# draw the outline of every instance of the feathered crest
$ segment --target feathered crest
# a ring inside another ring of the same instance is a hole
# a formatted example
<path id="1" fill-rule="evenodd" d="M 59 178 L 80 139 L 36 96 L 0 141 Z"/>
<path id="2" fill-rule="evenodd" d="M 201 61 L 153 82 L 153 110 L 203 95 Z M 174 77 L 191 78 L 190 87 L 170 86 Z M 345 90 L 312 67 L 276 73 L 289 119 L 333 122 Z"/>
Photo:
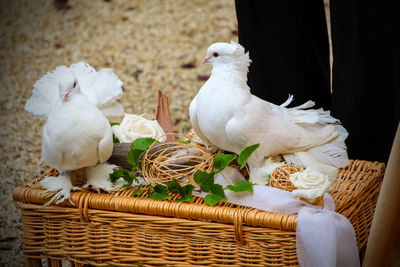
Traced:
<path id="1" fill-rule="evenodd" d="M 234 53 L 234 54 L 239 55 L 243 55 L 245 54 L 245 50 L 243 46 L 242 46 L 238 43 L 237 43 L 232 40 L 231 40 L 230 44 L 235 48 Z"/>
<path id="2" fill-rule="evenodd" d="M 59 83 L 73 79 L 77 79 L 81 92 L 92 104 L 97 106 L 101 110 L 105 116 L 113 116 L 117 117 L 123 115 L 123 108 L 121 104 L 117 102 L 122 94 L 122 82 L 111 69 L 102 69 L 98 72 L 85 62 L 80 62 L 71 65 L 69 68 L 65 66 L 59 66 L 54 70 L 49 72 L 37 81 L 33 86 L 33 92 L 32 97 L 28 99 L 25 108 L 27 111 L 45 121 L 56 104 L 59 96 Z"/>
<path id="3" fill-rule="evenodd" d="M 247 69 L 251 62 L 252 62 L 249 55 L 249 52 L 246 52 L 245 54 L 245 50 L 243 46 L 238 43 L 237 43 L 232 40 L 231 39 L 230 45 L 234 47 L 234 54 L 238 56 L 238 59 L 245 68 Z"/>

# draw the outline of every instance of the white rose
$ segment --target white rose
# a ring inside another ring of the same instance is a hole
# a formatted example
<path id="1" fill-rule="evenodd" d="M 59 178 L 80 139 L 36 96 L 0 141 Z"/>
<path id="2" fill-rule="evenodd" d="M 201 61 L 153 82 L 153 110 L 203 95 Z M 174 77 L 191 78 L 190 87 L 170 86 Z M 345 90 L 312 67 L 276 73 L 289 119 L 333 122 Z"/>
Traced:
<path id="1" fill-rule="evenodd" d="M 330 189 L 331 183 L 328 176 L 310 168 L 308 168 L 301 172 L 297 172 L 290 175 L 290 179 L 293 184 L 297 189 L 293 190 L 292 192 L 295 196 L 299 198 L 303 198 L 307 199 L 310 203 L 314 202 L 317 198 L 322 197 L 324 193 Z"/>
<path id="2" fill-rule="evenodd" d="M 120 125 L 116 125 L 112 126 L 113 134 L 119 139 L 121 143 L 128 142 L 132 142 L 137 139 L 143 137 L 148 137 L 156 139 L 161 142 L 166 141 L 165 133 L 161 127 L 156 120 L 148 120 L 141 116 L 133 114 L 125 114 L 125 115 Z"/>

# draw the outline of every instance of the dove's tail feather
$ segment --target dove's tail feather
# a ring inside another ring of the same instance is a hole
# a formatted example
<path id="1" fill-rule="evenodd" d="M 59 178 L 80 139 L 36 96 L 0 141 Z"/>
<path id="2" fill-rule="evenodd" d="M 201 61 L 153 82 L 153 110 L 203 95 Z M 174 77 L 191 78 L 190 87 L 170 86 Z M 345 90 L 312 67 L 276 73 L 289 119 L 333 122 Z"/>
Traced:
<path id="1" fill-rule="evenodd" d="M 85 95 L 90 102 L 95 105 L 100 109 L 104 109 L 108 108 L 120 98 L 122 94 L 122 87 L 123 83 L 111 69 L 102 69 L 98 71 L 98 72 L 88 64 L 84 62 L 80 62 L 71 65 L 70 68 L 77 78 L 80 85 L 81 92 Z M 117 116 L 123 115 L 122 113 Z M 113 112 L 115 113 L 115 109 Z"/>
<path id="2" fill-rule="evenodd" d="M 283 155 L 286 161 L 293 164 L 297 165 L 303 168 L 309 167 L 321 172 L 327 175 L 333 179 L 336 177 L 337 169 L 346 167 L 349 163 L 346 146 L 343 138 L 342 137 L 343 132 L 338 131 L 340 135 L 332 141 L 326 144 L 319 146 L 313 148 L 307 151 L 290 154 Z M 338 126 L 340 127 L 345 131 L 344 127 Z"/>
<path id="3" fill-rule="evenodd" d="M 118 102 L 115 102 L 100 109 L 102 111 L 103 115 L 107 117 L 107 118 L 114 117 L 119 117 L 124 115 L 124 109 L 122 105 Z"/>
<path id="4" fill-rule="evenodd" d="M 38 117 L 44 120 L 46 120 L 52 109 L 57 102 L 59 95 L 58 80 L 63 77 L 71 75 L 71 74 L 67 67 L 63 66 L 59 66 L 53 71 L 47 73 L 34 83 L 32 96 L 28 100 L 24 108 L 33 115 Z"/>
<path id="5" fill-rule="evenodd" d="M 324 111 L 322 108 L 318 109 L 308 109 L 314 107 L 315 104 L 316 103 L 310 100 L 303 104 L 292 108 L 289 108 L 292 119 L 293 122 L 301 124 L 301 123 L 312 124 L 319 124 L 323 126 L 329 124 L 338 124 L 341 122 L 330 115 L 330 111 Z M 285 106 L 289 105 L 293 98 L 292 96 L 289 96 L 288 100 L 280 106 L 286 107 Z"/>
<path id="6" fill-rule="evenodd" d="M 333 166 L 337 168 L 341 168 L 346 167 L 349 163 L 348 154 L 347 156 L 346 146 L 343 139 L 340 136 L 330 143 L 313 148 L 308 151 L 312 156 L 320 162 L 326 164 Z"/>
<path id="7" fill-rule="evenodd" d="M 292 102 L 294 98 L 293 95 L 289 94 L 288 98 L 285 102 L 280 105 L 282 107 L 286 107 Z"/>
<path id="8" fill-rule="evenodd" d="M 322 129 L 322 127 L 329 130 L 328 125 L 334 125 L 333 131 L 329 137 L 335 138 L 330 142 L 327 137 L 328 143 L 314 147 L 305 152 L 299 152 L 297 153 L 284 155 L 285 160 L 290 163 L 295 164 L 303 168 L 310 167 L 328 175 L 332 178 L 336 177 L 337 169 L 347 166 L 349 163 L 346 146 L 344 140 L 347 138 L 348 134 L 345 128 L 340 125 L 340 121 L 330 115 L 330 111 L 324 111 L 322 108 L 309 110 L 316 104 L 312 101 L 309 101 L 297 107 L 290 108 L 290 113 L 294 122 L 301 125 L 306 129 L 312 130 L 316 128 Z M 288 100 L 287 106 L 292 99 L 290 96 Z"/>
<path id="9" fill-rule="evenodd" d="M 318 160 L 313 154 L 308 151 L 306 152 L 299 152 L 291 154 L 287 154 L 283 155 L 284 158 L 286 162 L 297 165 L 304 169 L 309 168 L 311 168 L 320 172 L 328 176 L 330 180 L 334 180 L 336 178 L 337 174 L 338 168 L 329 164 L 325 164 L 325 163 Z"/>
<path id="10" fill-rule="evenodd" d="M 111 69 L 101 69 L 98 73 L 98 77 L 93 85 L 93 86 L 97 91 L 97 97 L 98 101 L 97 105 L 100 109 L 111 104 L 121 97 L 122 93 L 122 87 L 123 83 Z"/>

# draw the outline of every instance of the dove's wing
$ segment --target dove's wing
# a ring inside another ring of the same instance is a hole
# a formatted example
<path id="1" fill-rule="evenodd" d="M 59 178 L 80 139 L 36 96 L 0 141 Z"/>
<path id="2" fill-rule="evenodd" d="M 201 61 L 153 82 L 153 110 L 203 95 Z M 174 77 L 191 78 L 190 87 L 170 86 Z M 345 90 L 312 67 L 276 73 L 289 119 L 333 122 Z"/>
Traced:
<path id="1" fill-rule="evenodd" d="M 25 110 L 38 117 L 43 120 L 47 119 L 51 111 L 57 103 L 59 94 L 58 80 L 67 75 L 71 75 L 67 67 L 63 66 L 59 66 L 53 71 L 46 74 L 39 79 L 33 86 L 33 92 L 31 98 L 29 98 L 25 106 Z"/>
<path id="2" fill-rule="evenodd" d="M 189 114 L 190 120 L 192 127 L 195 132 L 202 140 L 207 142 L 211 144 L 211 142 L 205 137 L 200 128 L 199 125 L 197 117 L 197 95 L 192 101 L 189 107 Z"/>
<path id="3" fill-rule="evenodd" d="M 247 146 L 260 143 L 261 147 L 258 149 L 259 153 L 263 153 L 263 156 L 291 153 L 307 150 L 329 142 L 335 139 L 338 135 L 334 125 L 321 125 L 317 123 L 311 123 L 312 119 L 318 121 L 317 114 L 312 113 L 311 115 L 301 113 L 298 117 L 294 116 L 291 111 L 283 107 L 278 106 L 263 100 L 253 95 L 250 101 L 240 110 L 238 110 L 226 126 L 226 135 L 230 142 L 236 144 L 242 144 L 242 149 Z M 307 117 L 309 121 L 305 120 Z"/>
<path id="4" fill-rule="evenodd" d="M 46 124 L 43 129 L 42 140 L 42 157 L 45 162 L 50 166 L 57 169 L 58 170 L 64 170 L 63 167 L 64 158 L 61 150 L 55 148 L 53 140 L 50 137 L 47 131 L 47 124 Z"/>
<path id="5" fill-rule="evenodd" d="M 111 127 L 108 123 L 109 128 L 108 126 L 107 128 L 104 132 L 103 138 L 99 141 L 98 146 L 97 152 L 98 154 L 98 158 L 101 164 L 102 163 L 103 163 L 109 159 L 112 153 L 113 147 L 113 139 Z"/>
<path id="6" fill-rule="evenodd" d="M 123 115 L 124 113 L 124 109 L 122 105 L 118 102 L 114 102 L 108 105 L 103 107 L 101 110 L 104 115 L 104 116 L 109 117 L 118 117 Z"/>

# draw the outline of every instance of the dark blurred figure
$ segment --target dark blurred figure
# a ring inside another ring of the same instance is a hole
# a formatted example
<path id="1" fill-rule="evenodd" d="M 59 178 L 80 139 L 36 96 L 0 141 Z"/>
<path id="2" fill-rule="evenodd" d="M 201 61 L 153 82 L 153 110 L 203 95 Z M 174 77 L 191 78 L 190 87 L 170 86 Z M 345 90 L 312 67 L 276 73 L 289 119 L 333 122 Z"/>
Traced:
<path id="1" fill-rule="evenodd" d="M 316 101 L 316 107 L 322 107 L 326 110 L 331 110 L 332 115 L 341 120 L 349 135 L 346 141 L 350 158 L 368 160 L 387 161 L 400 117 L 400 54 L 399 1 L 362 1 L 330 0 L 332 38 L 333 46 L 333 95 L 330 91 L 329 45 L 323 0 L 314 0 L 300 1 L 296 0 L 276 1 L 235 0 L 238 23 L 239 41 L 248 51 L 253 62 L 250 67 L 248 83 L 255 95 L 276 104 L 284 102 L 289 94 L 294 94 L 294 105 L 299 105 L 310 99 Z"/>

